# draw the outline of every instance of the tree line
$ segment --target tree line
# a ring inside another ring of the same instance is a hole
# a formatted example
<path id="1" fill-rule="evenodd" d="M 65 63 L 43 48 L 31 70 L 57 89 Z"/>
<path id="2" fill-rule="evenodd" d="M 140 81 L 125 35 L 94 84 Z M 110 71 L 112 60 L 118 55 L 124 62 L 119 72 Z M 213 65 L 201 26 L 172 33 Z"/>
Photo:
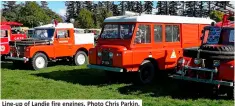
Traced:
<path id="1" fill-rule="evenodd" d="M 153 8 L 157 10 L 156 15 L 173 15 L 193 17 L 209 17 L 217 21 L 221 21 L 224 13 L 217 10 L 226 6 L 230 6 L 229 1 L 159 1 L 154 5 L 155 2 L 151 1 L 121 1 L 117 2 L 111 1 L 101 1 L 97 2 L 87 1 L 65 1 L 66 11 L 66 22 L 70 22 L 70 19 L 74 19 L 74 26 L 80 28 L 101 28 L 104 19 L 110 16 L 118 16 L 123 15 L 125 11 L 131 11 L 139 13 L 152 14 L 153 12 Z M 52 19 L 56 19 L 60 22 L 62 21 L 61 17 L 50 9 L 47 7 L 48 3 L 45 1 L 41 1 L 39 5 L 36 1 L 32 1 L 34 2 L 28 1 L 17 5 L 15 1 L 7 1 L 3 2 L 2 17 L 9 21 L 17 21 L 22 23 L 26 26 L 36 26 L 42 23 L 46 24 L 51 22 Z"/>
<path id="2" fill-rule="evenodd" d="M 180 16 L 197 17 L 209 17 L 213 19 L 218 22 L 219 21 L 221 21 L 224 13 L 219 11 L 218 10 L 227 6 L 231 7 L 231 6 L 228 1 L 158 1 L 156 5 L 156 7 L 154 7 L 154 2 L 152 1 L 121 1 L 117 3 L 115 3 L 112 1 L 93 2 L 89 1 L 68 1 L 64 4 L 66 4 L 67 8 L 66 16 L 68 20 L 67 21 L 72 18 L 75 19 L 75 26 L 85 28 L 89 28 L 93 27 L 100 28 L 104 19 L 110 16 L 116 16 L 123 15 L 124 11 L 131 11 L 139 13 L 152 14 L 153 7 L 154 8 L 158 10 L 155 14 L 154 12 L 153 14 L 160 15 L 176 15 Z"/>

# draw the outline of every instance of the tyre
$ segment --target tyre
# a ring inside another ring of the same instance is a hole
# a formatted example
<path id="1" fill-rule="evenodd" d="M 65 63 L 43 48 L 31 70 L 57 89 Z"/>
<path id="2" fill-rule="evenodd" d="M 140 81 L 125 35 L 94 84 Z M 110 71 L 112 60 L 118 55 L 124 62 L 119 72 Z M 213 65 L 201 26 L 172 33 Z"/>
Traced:
<path id="1" fill-rule="evenodd" d="M 137 77 L 137 81 L 136 79 L 137 83 L 136 81 L 135 84 L 139 84 L 143 85 L 152 83 L 154 79 L 155 74 L 155 70 L 153 65 L 149 60 L 145 60 L 141 65 L 138 72 Z"/>
<path id="2" fill-rule="evenodd" d="M 82 51 L 78 51 L 80 52 L 77 52 L 74 58 L 75 65 L 79 66 L 82 65 L 89 63 L 88 62 L 88 57 L 86 53 Z"/>
<path id="3" fill-rule="evenodd" d="M 235 90 L 233 85 L 232 87 L 228 87 L 227 90 L 227 95 L 228 99 L 234 99 L 234 94 Z"/>
<path id="4" fill-rule="evenodd" d="M 6 59 L 5 55 L 2 55 L 1 57 L 1 61 L 5 61 Z"/>
<path id="5" fill-rule="evenodd" d="M 202 45 L 201 48 L 203 50 L 215 51 L 219 51 L 230 52 L 234 52 L 234 46 L 230 45 Z"/>
<path id="6" fill-rule="evenodd" d="M 225 60 L 234 59 L 234 46 L 230 45 L 203 45 L 201 46 L 200 57 L 207 59 L 212 59 Z"/>
<path id="7" fill-rule="evenodd" d="M 39 70 L 47 67 L 48 63 L 48 61 L 46 55 L 42 53 L 36 53 L 38 54 L 34 55 L 31 61 L 32 67 L 34 70 Z"/>

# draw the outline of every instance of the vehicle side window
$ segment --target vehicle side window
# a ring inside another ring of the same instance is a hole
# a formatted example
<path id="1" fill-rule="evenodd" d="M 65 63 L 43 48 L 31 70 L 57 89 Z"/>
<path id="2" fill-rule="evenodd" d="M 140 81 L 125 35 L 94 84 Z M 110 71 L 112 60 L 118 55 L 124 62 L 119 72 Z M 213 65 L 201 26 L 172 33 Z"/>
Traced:
<path id="1" fill-rule="evenodd" d="M 167 42 L 176 42 L 180 41 L 179 26 L 177 25 L 166 25 L 165 29 L 166 41 Z"/>
<path id="2" fill-rule="evenodd" d="M 8 31 L 6 30 L 1 30 L 1 37 L 7 37 L 8 35 Z"/>
<path id="3" fill-rule="evenodd" d="M 137 29 L 135 41 L 136 44 L 145 43 L 151 43 L 151 31 L 150 27 L 151 29 L 150 25 L 139 25 Z"/>
<path id="4" fill-rule="evenodd" d="M 57 30 L 57 38 L 69 38 L 69 30 Z"/>
<path id="5" fill-rule="evenodd" d="M 157 42 L 162 42 L 162 25 L 154 25 L 154 41 Z"/>

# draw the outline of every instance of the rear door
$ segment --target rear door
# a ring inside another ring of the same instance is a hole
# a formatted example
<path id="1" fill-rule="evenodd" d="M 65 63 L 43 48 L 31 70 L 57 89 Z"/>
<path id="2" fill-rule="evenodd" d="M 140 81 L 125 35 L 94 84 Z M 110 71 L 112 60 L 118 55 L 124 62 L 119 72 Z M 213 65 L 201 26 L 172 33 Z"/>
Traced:
<path id="1" fill-rule="evenodd" d="M 165 49 L 163 48 L 164 46 L 164 36 L 163 36 L 165 32 L 164 29 L 165 25 L 164 27 L 164 24 L 153 24 L 153 41 L 152 39 L 153 43 L 152 56 L 152 58 L 154 58 L 158 61 L 158 65 L 159 69 L 163 69 L 165 68 L 164 64 L 165 58 L 164 59 L 165 55 Z"/>
<path id="2" fill-rule="evenodd" d="M 180 24 L 165 24 L 165 34 L 164 32 L 165 38 L 165 42 L 163 46 L 163 47 L 165 50 L 165 67 L 166 69 L 173 68 L 176 66 L 177 61 L 180 56 L 182 56 L 181 39 Z"/>

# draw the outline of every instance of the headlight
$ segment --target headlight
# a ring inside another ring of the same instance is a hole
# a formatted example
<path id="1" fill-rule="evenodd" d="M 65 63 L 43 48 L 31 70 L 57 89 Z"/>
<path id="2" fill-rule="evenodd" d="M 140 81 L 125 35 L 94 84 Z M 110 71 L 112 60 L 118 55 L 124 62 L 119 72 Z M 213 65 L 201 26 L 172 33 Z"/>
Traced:
<path id="1" fill-rule="evenodd" d="M 220 65 L 220 61 L 218 60 L 214 60 L 213 62 L 213 66 L 216 67 L 218 67 Z"/>
<path id="2" fill-rule="evenodd" d="M 179 64 L 181 64 L 185 63 L 185 59 L 184 58 L 180 58 L 178 61 Z"/>
<path id="3" fill-rule="evenodd" d="M 113 57 L 113 53 L 111 52 L 109 52 L 109 57 L 113 58 L 111 57 Z"/>
<path id="4" fill-rule="evenodd" d="M 196 58 L 194 60 L 194 64 L 199 65 L 201 62 L 201 60 Z"/>
<path id="5" fill-rule="evenodd" d="M 99 57 L 103 55 L 102 54 L 101 52 L 97 52 L 99 53 L 97 54 Z"/>

